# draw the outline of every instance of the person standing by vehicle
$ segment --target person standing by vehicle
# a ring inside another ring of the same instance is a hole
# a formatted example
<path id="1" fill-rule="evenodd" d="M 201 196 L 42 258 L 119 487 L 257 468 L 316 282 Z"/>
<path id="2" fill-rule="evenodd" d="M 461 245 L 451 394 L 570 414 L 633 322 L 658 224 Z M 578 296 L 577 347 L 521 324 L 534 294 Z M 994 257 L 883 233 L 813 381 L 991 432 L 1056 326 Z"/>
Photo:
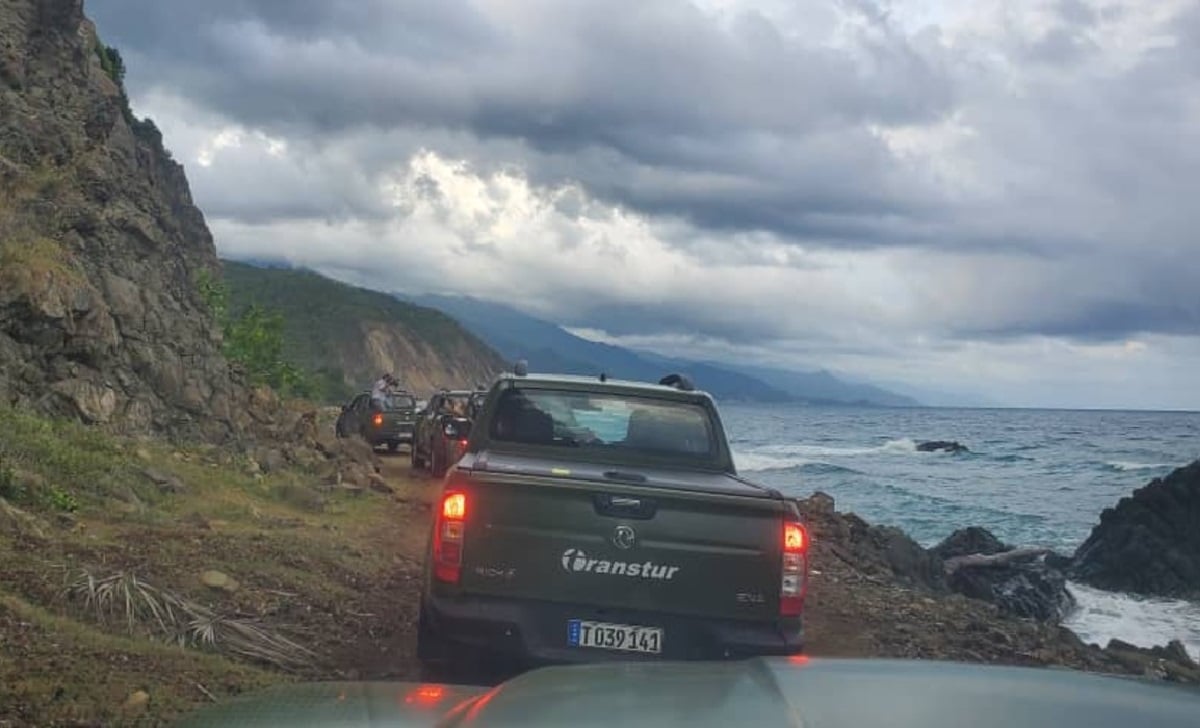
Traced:
<path id="1" fill-rule="evenodd" d="M 387 409 L 387 404 L 391 395 L 391 388 L 395 380 L 390 373 L 384 373 L 374 384 L 371 391 L 371 401 L 373 406 L 380 411 Z"/>

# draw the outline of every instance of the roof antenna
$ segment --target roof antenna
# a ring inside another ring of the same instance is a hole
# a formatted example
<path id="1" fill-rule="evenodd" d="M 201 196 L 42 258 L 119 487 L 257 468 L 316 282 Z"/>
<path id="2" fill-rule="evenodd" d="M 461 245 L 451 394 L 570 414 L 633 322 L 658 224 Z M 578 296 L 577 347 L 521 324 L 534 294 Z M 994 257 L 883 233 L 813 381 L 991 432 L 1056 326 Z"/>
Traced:
<path id="1" fill-rule="evenodd" d="M 523 377 L 527 375 L 528 371 L 528 362 L 523 359 L 516 361 L 513 370 L 514 374 L 519 377 Z"/>

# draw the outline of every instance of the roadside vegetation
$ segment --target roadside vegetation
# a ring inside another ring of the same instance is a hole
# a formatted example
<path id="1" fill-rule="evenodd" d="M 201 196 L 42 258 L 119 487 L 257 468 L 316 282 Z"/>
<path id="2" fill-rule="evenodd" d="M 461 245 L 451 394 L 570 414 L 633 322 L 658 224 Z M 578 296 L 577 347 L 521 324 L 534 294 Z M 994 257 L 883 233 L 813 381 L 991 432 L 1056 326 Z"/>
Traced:
<path id="1" fill-rule="evenodd" d="M 284 318 L 282 313 L 256 304 L 249 305 L 235 312 L 230 310 L 229 287 L 204 270 L 196 281 L 199 291 L 223 333 L 223 352 L 225 357 L 242 368 L 254 385 L 268 385 L 283 397 L 297 397 L 319 401 L 329 399 L 323 390 L 321 378 L 308 375 L 284 357 Z"/>
<path id="2" fill-rule="evenodd" d="M 284 470 L 263 474 L 241 454 L 212 447 L 175 447 L 155 441 L 117 439 L 92 428 L 0 407 L 0 564 L 0 725 L 159 724 L 206 703 L 284 680 L 413 676 L 411 627 L 427 509 L 425 481 L 408 481 L 402 471 L 389 478 L 396 495 L 322 485 L 307 473 Z"/>

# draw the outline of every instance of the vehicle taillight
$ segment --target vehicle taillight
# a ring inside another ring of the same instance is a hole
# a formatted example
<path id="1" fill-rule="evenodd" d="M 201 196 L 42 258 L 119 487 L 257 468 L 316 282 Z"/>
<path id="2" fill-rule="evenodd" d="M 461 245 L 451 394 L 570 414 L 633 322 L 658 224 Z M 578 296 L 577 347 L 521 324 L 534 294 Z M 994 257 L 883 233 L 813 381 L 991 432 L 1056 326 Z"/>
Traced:
<path id="1" fill-rule="evenodd" d="M 411 705 L 416 705 L 422 707 L 431 707 L 435 705 L 445 697 L 447 692 L 444 686 L 435 684 L 423 684 L 412 690 L 405 697 L 405 703 Z"/>
<path id="2" fill-rule="evenodd" d="M 783 528 L 782 570 L 780 600 L 780 616 L 799 616 L 802 611 L 807 584 L 807 554 L 809 547 L 809 534 L 802 524 L 795 522 L 785 522 Z"/>
<path id="3" fill-rule="evenodd" d="M 382 413 L 377 413 L 373 415 L 372 421 L 375 427 L 382 427 L 384 419 Z"/>
<path id="4" fill-rule="evenodd" d="M 463 545 L 467 507 L 466 493 L 453 491 L 444 494 L 435 528 L 434 549 L 434 577 L 440 581 L 451 583 L 458 583 L 461 575 Z"/>

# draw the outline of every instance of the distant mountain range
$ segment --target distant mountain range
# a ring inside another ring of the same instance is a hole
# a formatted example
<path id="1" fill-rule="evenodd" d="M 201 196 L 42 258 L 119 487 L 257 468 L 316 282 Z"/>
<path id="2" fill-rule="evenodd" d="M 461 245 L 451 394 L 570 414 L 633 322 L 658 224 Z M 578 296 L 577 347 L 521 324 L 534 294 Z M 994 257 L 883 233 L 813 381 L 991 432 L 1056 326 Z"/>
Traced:
<path id="1" fill-rule="evenodd" d="M 466 297 L 427 295 L 414 298 L 400 297 L 426 307 L 437 309 L 454 318 L 510 361 L 527 359 L 531 370 L 578 374 L 607 374 L 611 377 L 655 382 L 669 372 L 684 372 L 701 388 L 722 400 L 770 401 L 799 401 L 817 404 L 892 406 L 919 406 L 917 400 L 871 385 L 847 382 L 826 371 L 805 372 L 678 359 L 593 341 L 574 335 L 556 324 L 527 315 L 508 306 Z"/>

